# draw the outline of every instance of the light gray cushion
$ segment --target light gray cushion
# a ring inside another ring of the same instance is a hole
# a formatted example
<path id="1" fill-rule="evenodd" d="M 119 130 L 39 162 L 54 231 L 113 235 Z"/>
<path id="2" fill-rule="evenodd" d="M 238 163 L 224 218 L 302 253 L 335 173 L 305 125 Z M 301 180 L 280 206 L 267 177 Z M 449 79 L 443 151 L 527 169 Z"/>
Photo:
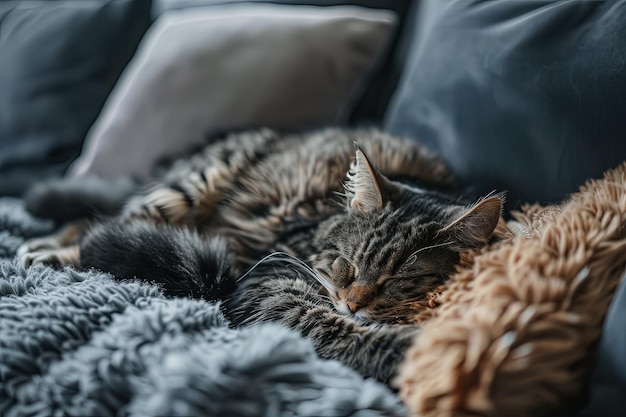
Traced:
<path id="1" fill-rule="evenodd" d="M 162 14 L 145 36 L 134 59 L 127 68 L 88 135 L 81 155 L 71 168 L 70 175 L 94 174 L 109 177 L 125 174 L 145 176 L 159 159 L 179 152 L 202 141 L 208 134 L 224 130 L 265 126 L 282 129 L 301 129 L 344 122 L 353 102 L 387 44 L 396 22 L 395 15 L 387 11 L 347 6 L 327 7 L 252 4 L 246 5 L 188 9 Z"/>

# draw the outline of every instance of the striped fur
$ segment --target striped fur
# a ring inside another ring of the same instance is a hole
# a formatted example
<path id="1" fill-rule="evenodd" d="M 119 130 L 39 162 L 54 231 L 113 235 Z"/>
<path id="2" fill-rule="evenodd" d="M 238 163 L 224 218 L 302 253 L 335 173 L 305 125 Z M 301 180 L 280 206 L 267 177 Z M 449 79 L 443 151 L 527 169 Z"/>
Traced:
<path id="1" fill-rule="evenodd" d="M 502 201 L 497 195 L 470 206 L 429 188 L 448 188 L 452 183 L 442 162 L 411 141 L 395 138 L 376 131 L 329 129 L 304 134 L 282 135 L 268 129 L 234 134 L 188 158 L 175 162 L 163 176 L 128 199 L 120 214 L 102 224 L 92 223 L 78 240 L 51 247 L 27 243 L 20 252 L 25 264 L 40 262 L 98 268 L 115 274 L 120 280 L 134 277 L 160 283 L 171 295 L 188 295 L 210 299 L 225 298 L 224 311 L 235 326 L 274 319 L 312 339 L 321 357 L 339 359 L 365 375 L 389 382 L 400 359 L 420 329 L 406 322 L 416 307 L 453 272 L 462 252 L 487 244 L 499 220 Z M 50 253 L 79 243 L 80 259 L 50 259 Z"/>

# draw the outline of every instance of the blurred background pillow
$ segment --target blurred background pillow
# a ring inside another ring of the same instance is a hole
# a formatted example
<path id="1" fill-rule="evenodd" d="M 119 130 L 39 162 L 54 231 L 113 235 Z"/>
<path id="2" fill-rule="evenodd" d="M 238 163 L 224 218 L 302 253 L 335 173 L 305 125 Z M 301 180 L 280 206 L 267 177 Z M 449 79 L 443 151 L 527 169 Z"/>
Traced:
<path id="1" fill-rule="evenodd" d="M 346 6 L 328 7 L 292 6 L 269 4 L 242 4 L 235 6 L 189 8 L 161 14 L 143 39 L 136 55 L 126 69 L 85 141 L 84 150 L 69 172 L 73 176 L 92 174 L 108 177 L 128 174 L 147 176 L 157 161 L 202 142 L 207 135 L 226 130 L 267 126 L 280 129 L 304 129 L 347 122 L 355 101 L 361 94 L 390 41 L 396 25 L 396 15 L 389 11 Z"/>
<path id="2" fill-rule="evenodd" d="M 410 32 L 416 23 L 414 18 L 422 4 L 423 0 L 153 0 L 152 14 L 155 19 L 163 13 L 169 11 L 197 7 L 259 3 L 294 5 L 329 6 L 348 5 L 377 9 L 389 10 L 395 14 L 397 19 L 396 28 L 392 33 L 390 41 L 382 54 L 378 64 L 373 70 L 365 89 L 360 92 L 360 96 L 355 100 L 349 120 L 350 124 L 374 124 L 379 125 L 405 65 L 407 44 L 411 41 Z"/>

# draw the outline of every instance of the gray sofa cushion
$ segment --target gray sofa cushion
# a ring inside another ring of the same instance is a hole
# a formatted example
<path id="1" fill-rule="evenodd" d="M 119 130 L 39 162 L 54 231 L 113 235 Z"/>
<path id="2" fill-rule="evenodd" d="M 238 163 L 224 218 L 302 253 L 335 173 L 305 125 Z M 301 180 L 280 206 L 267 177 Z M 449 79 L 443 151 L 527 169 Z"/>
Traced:
<path id="1" fill-rule="evenodd" d="M 0 195 L 20 195 L 32 181 L 53 175 L 59 175 L 79 152 L 84 137 L 125 65 L 131 57 L 141 37 L 150 23 L 150 0 L 95 1 L 16 1 L 0 2 Z"/>
<path id="2" fill-rule="evenodd" d="M 606 317 L 603 329 L 603 334 L 598 347 L 597 361 L 592 378 L 588 401 L 585 407 L 576 417 L 620 417 L 626 415 L 626 373 L 626 275 L 617 290 Z"/>
<path id="3" fill-rule="evenodd" d="M 421 30 L 415 33 L 409 60 L 399 88 L 385 117 L 385 127 L 392 132 L 415 137 L 443 155 L 462 181 L 476 186 L 474 191 L 508 190 L 509 208 L 523 201 L 555 202 L 574 190 L 588 178 L 600 175 L 626 158 L 626 124 L 623 119 L 626 100 L 626 2 L 558 1 L 503 1 L 433 0 Z"/>

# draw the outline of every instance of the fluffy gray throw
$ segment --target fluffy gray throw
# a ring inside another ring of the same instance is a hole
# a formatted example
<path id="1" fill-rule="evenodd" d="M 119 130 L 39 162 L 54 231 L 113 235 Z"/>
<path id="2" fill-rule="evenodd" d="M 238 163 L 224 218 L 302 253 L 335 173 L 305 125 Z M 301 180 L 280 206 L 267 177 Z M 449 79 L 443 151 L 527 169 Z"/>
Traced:
<path id="1" fill-rule="evenodd" d="M 198 300 L 165 298 L 157 287 L 135 282 L 116 282 L 107 274 L 96 272 L 78 272 L 68 268 L 59 272 L 40 265 L 25 271 L 13 258 L 15 251 L 25 238 L 50 232 L 52 224 L 28 216 L 19 200 L 0 198 L 0 416 L 120 416 L 398 416 L 405 415 L 405 411 L 391 391 L 375 381 L 362 379 L 358 374 L 336 362 L 319 359 L 308 341 L 293 332 L 271 323 L 242 329 L 229 328 L 217 305 Z"/>

